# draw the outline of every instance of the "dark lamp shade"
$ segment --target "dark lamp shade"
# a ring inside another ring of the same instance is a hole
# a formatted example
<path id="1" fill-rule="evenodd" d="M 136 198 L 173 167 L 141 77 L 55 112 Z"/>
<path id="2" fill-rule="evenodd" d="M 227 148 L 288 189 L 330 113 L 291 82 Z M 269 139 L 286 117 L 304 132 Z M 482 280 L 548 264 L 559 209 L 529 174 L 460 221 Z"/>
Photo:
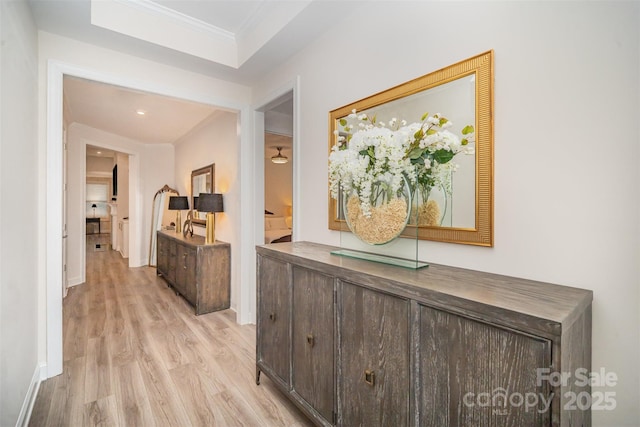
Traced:
<path id="1" fill-rule="evenodd" d="M 93 208 L 97 208 L 97 206 L 94 202 L 94 205 L 93 203 L 91 207 Z"/>
<path id="2" fill-rule="evenodd" d="M 223 212 L 223 199 L 222 194 L 218 193 L 201 193 L 199 194 L 197 210 L 201 212 Z"/>
<path id="3" fill-rule="evenodd" d="M 187 210 L 189 209 L 188 198 L 185 196 L 171 196 L 169 199 L 169 205 L 168 209 L 171 210 Z"/>

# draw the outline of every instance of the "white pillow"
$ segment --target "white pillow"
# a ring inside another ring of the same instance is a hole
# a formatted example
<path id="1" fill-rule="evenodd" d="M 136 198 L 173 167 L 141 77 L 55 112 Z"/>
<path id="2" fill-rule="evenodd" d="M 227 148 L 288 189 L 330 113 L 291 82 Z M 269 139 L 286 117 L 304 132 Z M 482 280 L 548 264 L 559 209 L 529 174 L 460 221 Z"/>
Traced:
<path id="1" fill-rule="evenodd" d="M 270 221 L 272 217 L 271 215 L 265 215 L 265 230 L 271 230 L 271 225 Z"/>
<path id="2" fill-rule="evenodd" d="M 280 229 L 286 229 L 288 228 L 286 224 L 285 219 L 284 217 L 273 217 L 269 219 L 270 227 L 269 229 L 273 230 Z"/>

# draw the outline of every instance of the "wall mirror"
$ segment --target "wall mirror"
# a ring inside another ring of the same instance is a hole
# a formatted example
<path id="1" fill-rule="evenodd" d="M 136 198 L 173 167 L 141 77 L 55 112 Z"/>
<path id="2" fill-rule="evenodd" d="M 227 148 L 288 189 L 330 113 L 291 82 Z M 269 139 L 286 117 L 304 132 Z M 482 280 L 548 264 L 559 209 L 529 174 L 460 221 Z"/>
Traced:
<path id="1" fill-rule="evenodd" d="M 215 173 L 215 163 L 193 171 L 192 170 L 191 179 L 191 197 L 192 219 L 192 224 L 199 226 L 205 226 L 206 222 L 206 213 L 202 212 L 197 212 L 197 199 L 200 193 L 214 193 Z"/>
<path id="2" fill-rule="evenodd" d="M 387 122 L 392 118 L 404 119 L 408 122 L 419 122 L 424 113 L 441 113 L 453 123 L 452 132 L 459 133 L 464 126 L 470 124 L 475 127 L 474 154 L 456 156 L 455 161 L 460 167 L 451 176 L 452 190 L 450 196 L 443 191 L 435 191 L 432 195 L 440 205 L 445 207 L 441 224 L 437 226 L 425 226 L 409 225 L 403 235 L 413 238 L 417 235 L 419 239 L 486 246 L 493 246 L 493 51 L 489 51 L 337 109 L 330 112 L 329 151 L 338 141 L 338 136 L 347 132 L 341 122 L 351 124 L 348 116 L 354 108 L 358 113 L 364 112 L 380 121 Z M 329 196 L 329 228 L 333 230 L 345 230 L 341 223 L 345 221 L 339 204 Z"/>

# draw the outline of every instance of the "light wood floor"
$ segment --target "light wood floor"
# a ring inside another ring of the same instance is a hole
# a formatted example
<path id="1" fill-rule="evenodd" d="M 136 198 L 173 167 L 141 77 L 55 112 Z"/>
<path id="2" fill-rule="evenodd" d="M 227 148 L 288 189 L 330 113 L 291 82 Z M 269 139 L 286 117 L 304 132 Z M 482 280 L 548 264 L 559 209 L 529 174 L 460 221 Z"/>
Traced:
<path id="1" fill-rule="evenodd" d="M 30 426 L 272 426 L 311 426 L 310 422 L 280 393 L 266 376 L 262 375 L 260 387 L 255 384 L 255 325 L 240 326 L 235 323 L 235 313 L 229 310 L 197 316 L 190 305 L 170 289 L 162 279 L 156 276 L 155 268 L 144 267 L 129 269 L 119 253 L 110 250 L 94 251 L 96 236 L 87 239 L 87 282 L 70 289 L 63 305 L 64 357 L 64 373 L 41 384 L 31 417 Z"/>

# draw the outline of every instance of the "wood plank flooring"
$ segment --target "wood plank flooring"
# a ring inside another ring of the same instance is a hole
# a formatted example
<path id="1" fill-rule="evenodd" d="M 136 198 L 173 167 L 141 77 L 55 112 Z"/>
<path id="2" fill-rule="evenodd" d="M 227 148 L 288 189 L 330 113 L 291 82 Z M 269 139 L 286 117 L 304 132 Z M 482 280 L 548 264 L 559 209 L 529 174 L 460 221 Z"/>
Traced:
<path id="1" fill-rule="evenodd" d="M 229 310 L 196 316 L 192 307 L 156 276 L 155 268 L 144 267 L 129 269 L 119 253 L 111 250 L 94 251 L 96 237 L 87 237 L 87 282 L 71 288 L 63 304 L 64 373 L 41 383 L 29 426 L 308 426 L 312 425 L 296 407 L 263 374 L 260 387 L 255 384 L 255 325 L 236 325 L 234 312 Z"/>

